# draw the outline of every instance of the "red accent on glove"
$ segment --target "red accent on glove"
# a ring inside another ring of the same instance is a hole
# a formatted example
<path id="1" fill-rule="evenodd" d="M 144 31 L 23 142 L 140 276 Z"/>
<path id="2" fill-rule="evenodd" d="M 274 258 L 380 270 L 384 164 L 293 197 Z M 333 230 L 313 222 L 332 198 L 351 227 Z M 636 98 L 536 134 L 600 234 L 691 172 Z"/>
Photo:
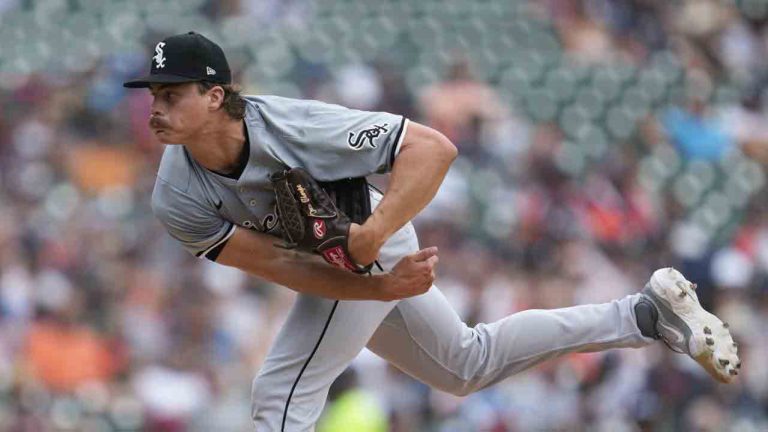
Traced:
<path id="1" fill-rule="evenodd" d="M 351 271 L 355 271 L 356 267 L 351 261 L 345 252 L 342 246 L 336 246 L 322 251 L 322 255 L 327 262 L 337 267 Z"/>

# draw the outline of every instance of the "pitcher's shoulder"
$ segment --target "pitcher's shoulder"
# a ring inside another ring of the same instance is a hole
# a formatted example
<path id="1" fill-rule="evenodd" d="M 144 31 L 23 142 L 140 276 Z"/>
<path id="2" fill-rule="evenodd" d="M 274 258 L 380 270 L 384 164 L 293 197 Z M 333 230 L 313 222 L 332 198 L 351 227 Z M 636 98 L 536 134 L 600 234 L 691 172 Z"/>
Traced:
<path id="1" fill-rule="evenodd" d="M 341 106 L 311 99 L 301 99 L 270 95 L 246 95 L 244 97 L 248 105 L 254 108 L 264 116 L 270 117 L 275 116 L 283 117 L 302 116 L 306 114 L 308 110 L 314 110 L 327 107 L 338 108 L 343 108 Z"/>
<path id="2" fill-rule="evenodd" d="M 189 191 L 191 183 L 193 170 L 187 154 L 182 145 L 166 145 L 157 173 L 158 182 L 162 181 L 168 185 L 185 193 Z"/>
<path id="3" fill-rule="evenodd" d="M 247 103 L 252 104 L 259 106 L 284 105 L 291 105 L 312 102 L 311 100 L 285 97 L 274 95 L 245 95 L 243 96 Z"/>
<path id="4" fill-rule="evenodd" d="M 151 197 L 151 206 L 154 214 L 162 220 L 168 217 L 173 213 L 178 214 L 189 213 L 195 208 L 203 207 L 208 208 L 208 202 L 198 179 L 183 147 L 179 145 L 167 145 L 161 160 Z"/>

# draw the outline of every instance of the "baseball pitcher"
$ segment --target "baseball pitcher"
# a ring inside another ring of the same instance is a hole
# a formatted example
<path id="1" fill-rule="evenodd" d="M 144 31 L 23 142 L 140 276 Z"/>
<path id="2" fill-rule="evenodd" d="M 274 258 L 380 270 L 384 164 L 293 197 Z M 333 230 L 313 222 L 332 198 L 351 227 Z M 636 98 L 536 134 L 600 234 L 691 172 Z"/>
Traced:
<path id="1" fill-rule="evenodd" d="M 191 32 L 166 38 L 155 46 L 149 75 L 123 84 L 131 88 L 148 88 L 153 97 L 149 126 L 159 141 L 166 144 L 152 196 L 152 210 L 173 238 L 193 255 L 233 267 L 297 291 L 299 295 L 252 386 L 252 417 L 257 431 L 313 431 L 331 384 L 364 346 L 413 377 L 437 389 L 459 395 L 472 393 L 546 360 L 565 353 L 647 346 L 660 339 L 673 349 L 693 357 L 714 379 L 730 383 L 741 367 L 735 344 L 726 325 L 699 305 L 694 285 L 671 267 L 655 271 L 641 292 L 607 303 L 552 310 L 527 310 L 492 323 L 466 327 L 433 282 L 437 248 L 420 249 L 410 220 L 432 200 L 458 150 L 441 133 L 395 114 L 354 110 L 315 101 L 268 96 L 243 96 L 232 86 L 229 66 L 221 48 L 200 34 Z M 390 173 L 390 186 L 383 194 L 368 186 L 365 177 L 374 173 Z"/>

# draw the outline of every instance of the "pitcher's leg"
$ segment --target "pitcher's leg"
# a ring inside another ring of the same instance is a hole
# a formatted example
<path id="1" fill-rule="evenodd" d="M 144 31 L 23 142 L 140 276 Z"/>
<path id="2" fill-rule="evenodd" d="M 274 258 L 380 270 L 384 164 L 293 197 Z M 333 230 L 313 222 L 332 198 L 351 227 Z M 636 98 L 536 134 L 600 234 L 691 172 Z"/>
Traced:
<path id="1" fill-rule="evenodd" d="M 330 385 L 365 345 L 382 320 L 396 303 L 372 301 L 336 301 L 300 294 L 291 310 L 286 322 L 279 333 L 258 375 L 254 380 L 252 394 L 252 416 L 257 431 L 311 431 L 323 408 Z"/>
<path id="2" fill-rule="evenodd" d="M 252 416 L 258 432 L 286 431 L 295 432 L 312 431 L 325 403 L 329 386 L 368 342 L 382 321 L 397 303 L 395 302 L 365 301 L 336 301 L 300 294 L 253 384 L 253 399 Z M 379 262 L 384 271 L 390 270 L 401 257 L 418 251 L 418 243 L 412 225 L 408 223 L 389 238 L 381 251 Z M 372 205 L 377 204 L 379 197 L 372 194 Z"/>
<path id="3" fill-rule="evenodd" d="M 564 353 L 592 351 L 626 347 L 640 347 L 652 343 L 653 339 L 642 336 L 637 326 L 633 308 L 640 297 L 635 295 L 604 304 L 585 305 L 553 310 L 529 310 L 517 313 L 491 324 L 480 324 L 471 329 L 463 323 L 439 290 L 433 286 L 427 294 L 401 301 L 389 314 L 368 344 L 368 348 L 414 377 L 438 389 L 461 395 L 467 394 L 499 381 L 536 364 Z"/>

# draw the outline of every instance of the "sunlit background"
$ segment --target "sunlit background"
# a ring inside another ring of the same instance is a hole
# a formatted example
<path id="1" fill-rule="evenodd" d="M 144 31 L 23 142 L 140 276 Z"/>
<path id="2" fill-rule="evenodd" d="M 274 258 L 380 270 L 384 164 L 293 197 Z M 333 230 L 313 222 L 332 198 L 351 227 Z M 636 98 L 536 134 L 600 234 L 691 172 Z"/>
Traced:
<path id="1" fill-rule="evenodd" d="M 655 267 L 674 265 L 699 285 L 700 300 L 731 324 L 745 366 L 735 385 L 717 385 L 686 357 L 673 354 L 663 347 L 566 356 L 463 399 L 432 391 L 365 351 L 334 386 L 318 432 L 598 430 L 768 431 L 768 214 L 765 172 L 768 155 L 765 82 L 768 77 L 768 0 L 223 0 L 0 0 L 0 430 L 17 431 L 221 431 L 250 430 L 250 384 L 293 299 L 291 291 L 190 256 L 164 232 L 150 212 L 149 198 L 162 148 L 148 133 L 149 93 L 122 89 L 122 81 L 146 73 L 153 45 L 164 36 L 194 30 L 221 44 L 244 92 L 317 99 L 357 108 L 398 113 L 443 131 L 461 152 L 435 201 L 416 220 L 422 244 L 442 247 L 438 284 L 467 323 L 489 322 L 520 310 L 606 301 L 639 290 Z"/>

